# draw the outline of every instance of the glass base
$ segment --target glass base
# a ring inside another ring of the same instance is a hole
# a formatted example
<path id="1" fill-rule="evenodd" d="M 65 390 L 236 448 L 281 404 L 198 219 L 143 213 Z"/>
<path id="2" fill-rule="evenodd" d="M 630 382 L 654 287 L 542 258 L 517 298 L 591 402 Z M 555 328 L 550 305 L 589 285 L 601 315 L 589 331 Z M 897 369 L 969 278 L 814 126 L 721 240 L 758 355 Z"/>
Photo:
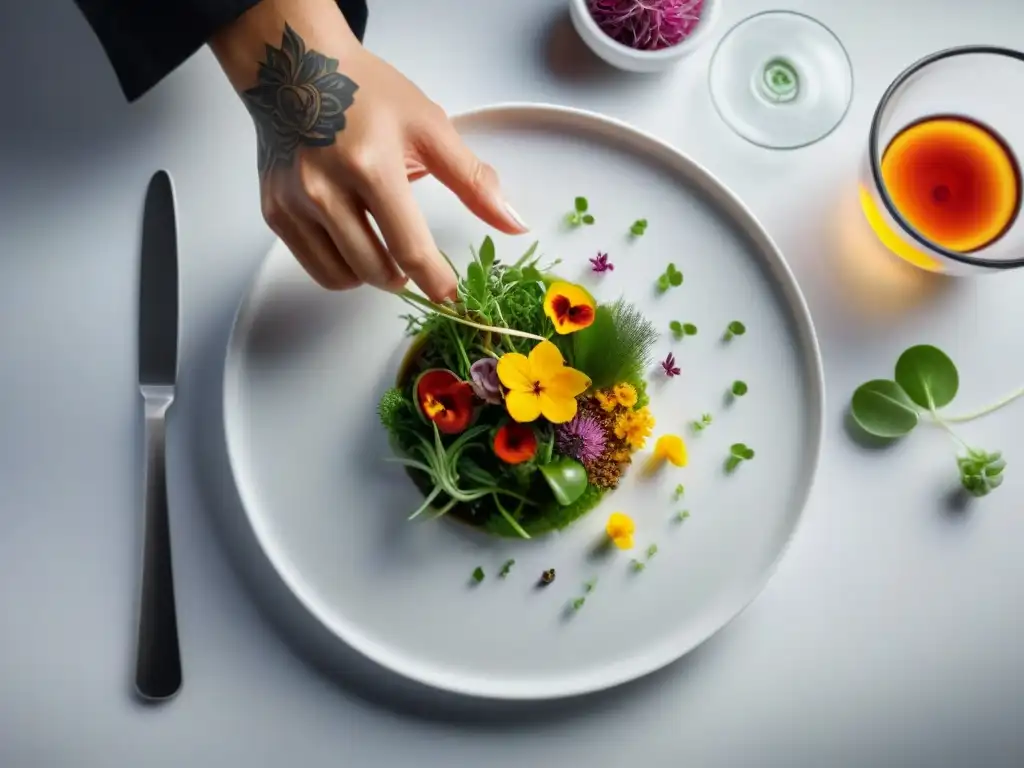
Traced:
<path id="1" fill-rule="evenodd" d="M 712 101 L 723 120 L 739 135 L 756 145 L 776 149 L 793 149 L 811 144 L 830 134 L 843 119 L 852 100 L 853 86 L 852 68 L 846 51 L 836 36 L 820 23 L 802 14 L 785 11 L 773 11 L 754 15 L 736 25 L 722 38 L 713 55 L 709 73 Z"/>

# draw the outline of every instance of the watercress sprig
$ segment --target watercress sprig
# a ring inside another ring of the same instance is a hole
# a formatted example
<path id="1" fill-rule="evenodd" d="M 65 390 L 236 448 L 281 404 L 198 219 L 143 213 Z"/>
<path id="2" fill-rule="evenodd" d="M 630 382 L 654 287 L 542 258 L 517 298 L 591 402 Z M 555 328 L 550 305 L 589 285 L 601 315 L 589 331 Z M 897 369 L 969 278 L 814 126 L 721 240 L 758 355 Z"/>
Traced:
<path id="1" fill-rule="evenodd" d="M 575 227 L 582 224 L 591 225 L 595 223 L 595 217 L 588 212 L 589 208 L 589 203 L 586 197 L 579 196 L 574 199 L 574 209 L 566 217 L 567 223 Z"/>
<path id="2" fill-rule="evenodd" d="M 991 452 L 970 446 L 951 429 L 950 424 L 971 421 L 998 410 L 1024 395 L 1024 387 L 983 409 L 965 415 L 947 416 L 939 412 L 953 401 L 959 389 L 959 373 L 954 363 L 945 352 L 931 345 L 918 345 L 905 350 L 896 363 L 893 380 L 879 379 L 868 381 L 857 388 L 851 397 L 850 412 L 853 419 L 867 434 L 886 439 L 898 439 L 908 434 L 925 418 L 943 428 L 962 450 L 956 457 L 961 487 L 973 496 L 980 497 L 987 495 L 1002 484 L 1006 462 L 999 451 Z"/>

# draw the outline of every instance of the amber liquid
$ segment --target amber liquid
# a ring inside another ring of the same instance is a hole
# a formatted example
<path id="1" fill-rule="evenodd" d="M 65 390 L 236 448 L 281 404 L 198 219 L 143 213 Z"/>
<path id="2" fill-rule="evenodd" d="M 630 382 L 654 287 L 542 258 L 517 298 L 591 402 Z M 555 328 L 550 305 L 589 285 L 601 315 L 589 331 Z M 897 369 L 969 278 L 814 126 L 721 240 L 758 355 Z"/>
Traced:
<path id="1" fill-rule="evenodd" d="M 883 154 L 881 168 L 884 184 L 895 206 L 910 225 L 931 242 L 952 251 L 965 252 L 977 251 L 993 243 L 1010 229 L 1021 208 L 1021 173 L 1016 158 L 1003 140 L 989 128 L 977 122 L 956 116 L 933 116 L 910 124 L 894 137 Z"/>

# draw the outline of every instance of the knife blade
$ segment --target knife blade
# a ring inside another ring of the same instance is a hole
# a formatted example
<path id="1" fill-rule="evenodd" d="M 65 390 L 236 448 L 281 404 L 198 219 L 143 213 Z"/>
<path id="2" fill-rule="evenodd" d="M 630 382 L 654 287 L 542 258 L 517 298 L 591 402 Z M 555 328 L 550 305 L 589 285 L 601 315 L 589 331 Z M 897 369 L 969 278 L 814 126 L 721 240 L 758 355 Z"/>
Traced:
<path id="1" fill-rule="evenodd" d="M 166 171 L 158 171 L 150 180 L 144 206 L 139 289 L 138 370 L 144 417 L 144 538 L 136 664 L 136 692 L 144 699 L 154 701 L 169 699 L 180 689 L 182 678 L 174 592 L 167 496 L 165 450 L 166 416 L 174 401 L 177 361 L 179 300 L 176 220 L 172 182 Z"/>

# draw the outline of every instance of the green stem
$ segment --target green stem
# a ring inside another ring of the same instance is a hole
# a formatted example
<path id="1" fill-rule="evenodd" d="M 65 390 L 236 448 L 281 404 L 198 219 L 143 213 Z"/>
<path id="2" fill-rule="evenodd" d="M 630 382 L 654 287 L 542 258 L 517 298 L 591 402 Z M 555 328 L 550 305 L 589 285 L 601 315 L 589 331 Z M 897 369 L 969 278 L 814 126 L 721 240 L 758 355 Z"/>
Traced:
<path id="1" fill-rule="evenodd" d="M 424 308 L 442 315 L 457 323 L 483 331 L 487 331 L 502 335 L 513 336 L 540 341 L 545 341 L 544 337 L 526 332 L 513 329 L 490 326 L 474 322 L 462 317 L 452 310 L 448 308 L 430 301 L 423 297 L 419 296 L 408 289 L 404 289 L 396 295 L 404 300 L 415 305 L 420 308 Z"/>
<path id="2" fill-rule="evenodd" d="M 1010 404 L 1024 395 L 1024 386 L 1003 398 L 988 406 L 970 413 L 949 417 L 945 417 L 945 421 L 951 423 L 962 423 L 971 421 L 980 418 L 996 411 Z"/>
<path id="3" fill-rule="evenodd" d="M 970 450 L 969 446 L 953 431 L 946 421 L 939 416 L 936 410 L 933 407 L 929 409 L 933 421 L 948 433 L 947 434 L 960 446 L 966 450 Z"/>
<path id="4" fill-rule="evenodd" d="M 511 526 L 515 532 L 525 539 L 531 539 L 530 535 L 526 532 L 510 513 L 506 510 L 500 502 L 496 492 L 493 496 L 494 502 L 499 512 Z"/>

